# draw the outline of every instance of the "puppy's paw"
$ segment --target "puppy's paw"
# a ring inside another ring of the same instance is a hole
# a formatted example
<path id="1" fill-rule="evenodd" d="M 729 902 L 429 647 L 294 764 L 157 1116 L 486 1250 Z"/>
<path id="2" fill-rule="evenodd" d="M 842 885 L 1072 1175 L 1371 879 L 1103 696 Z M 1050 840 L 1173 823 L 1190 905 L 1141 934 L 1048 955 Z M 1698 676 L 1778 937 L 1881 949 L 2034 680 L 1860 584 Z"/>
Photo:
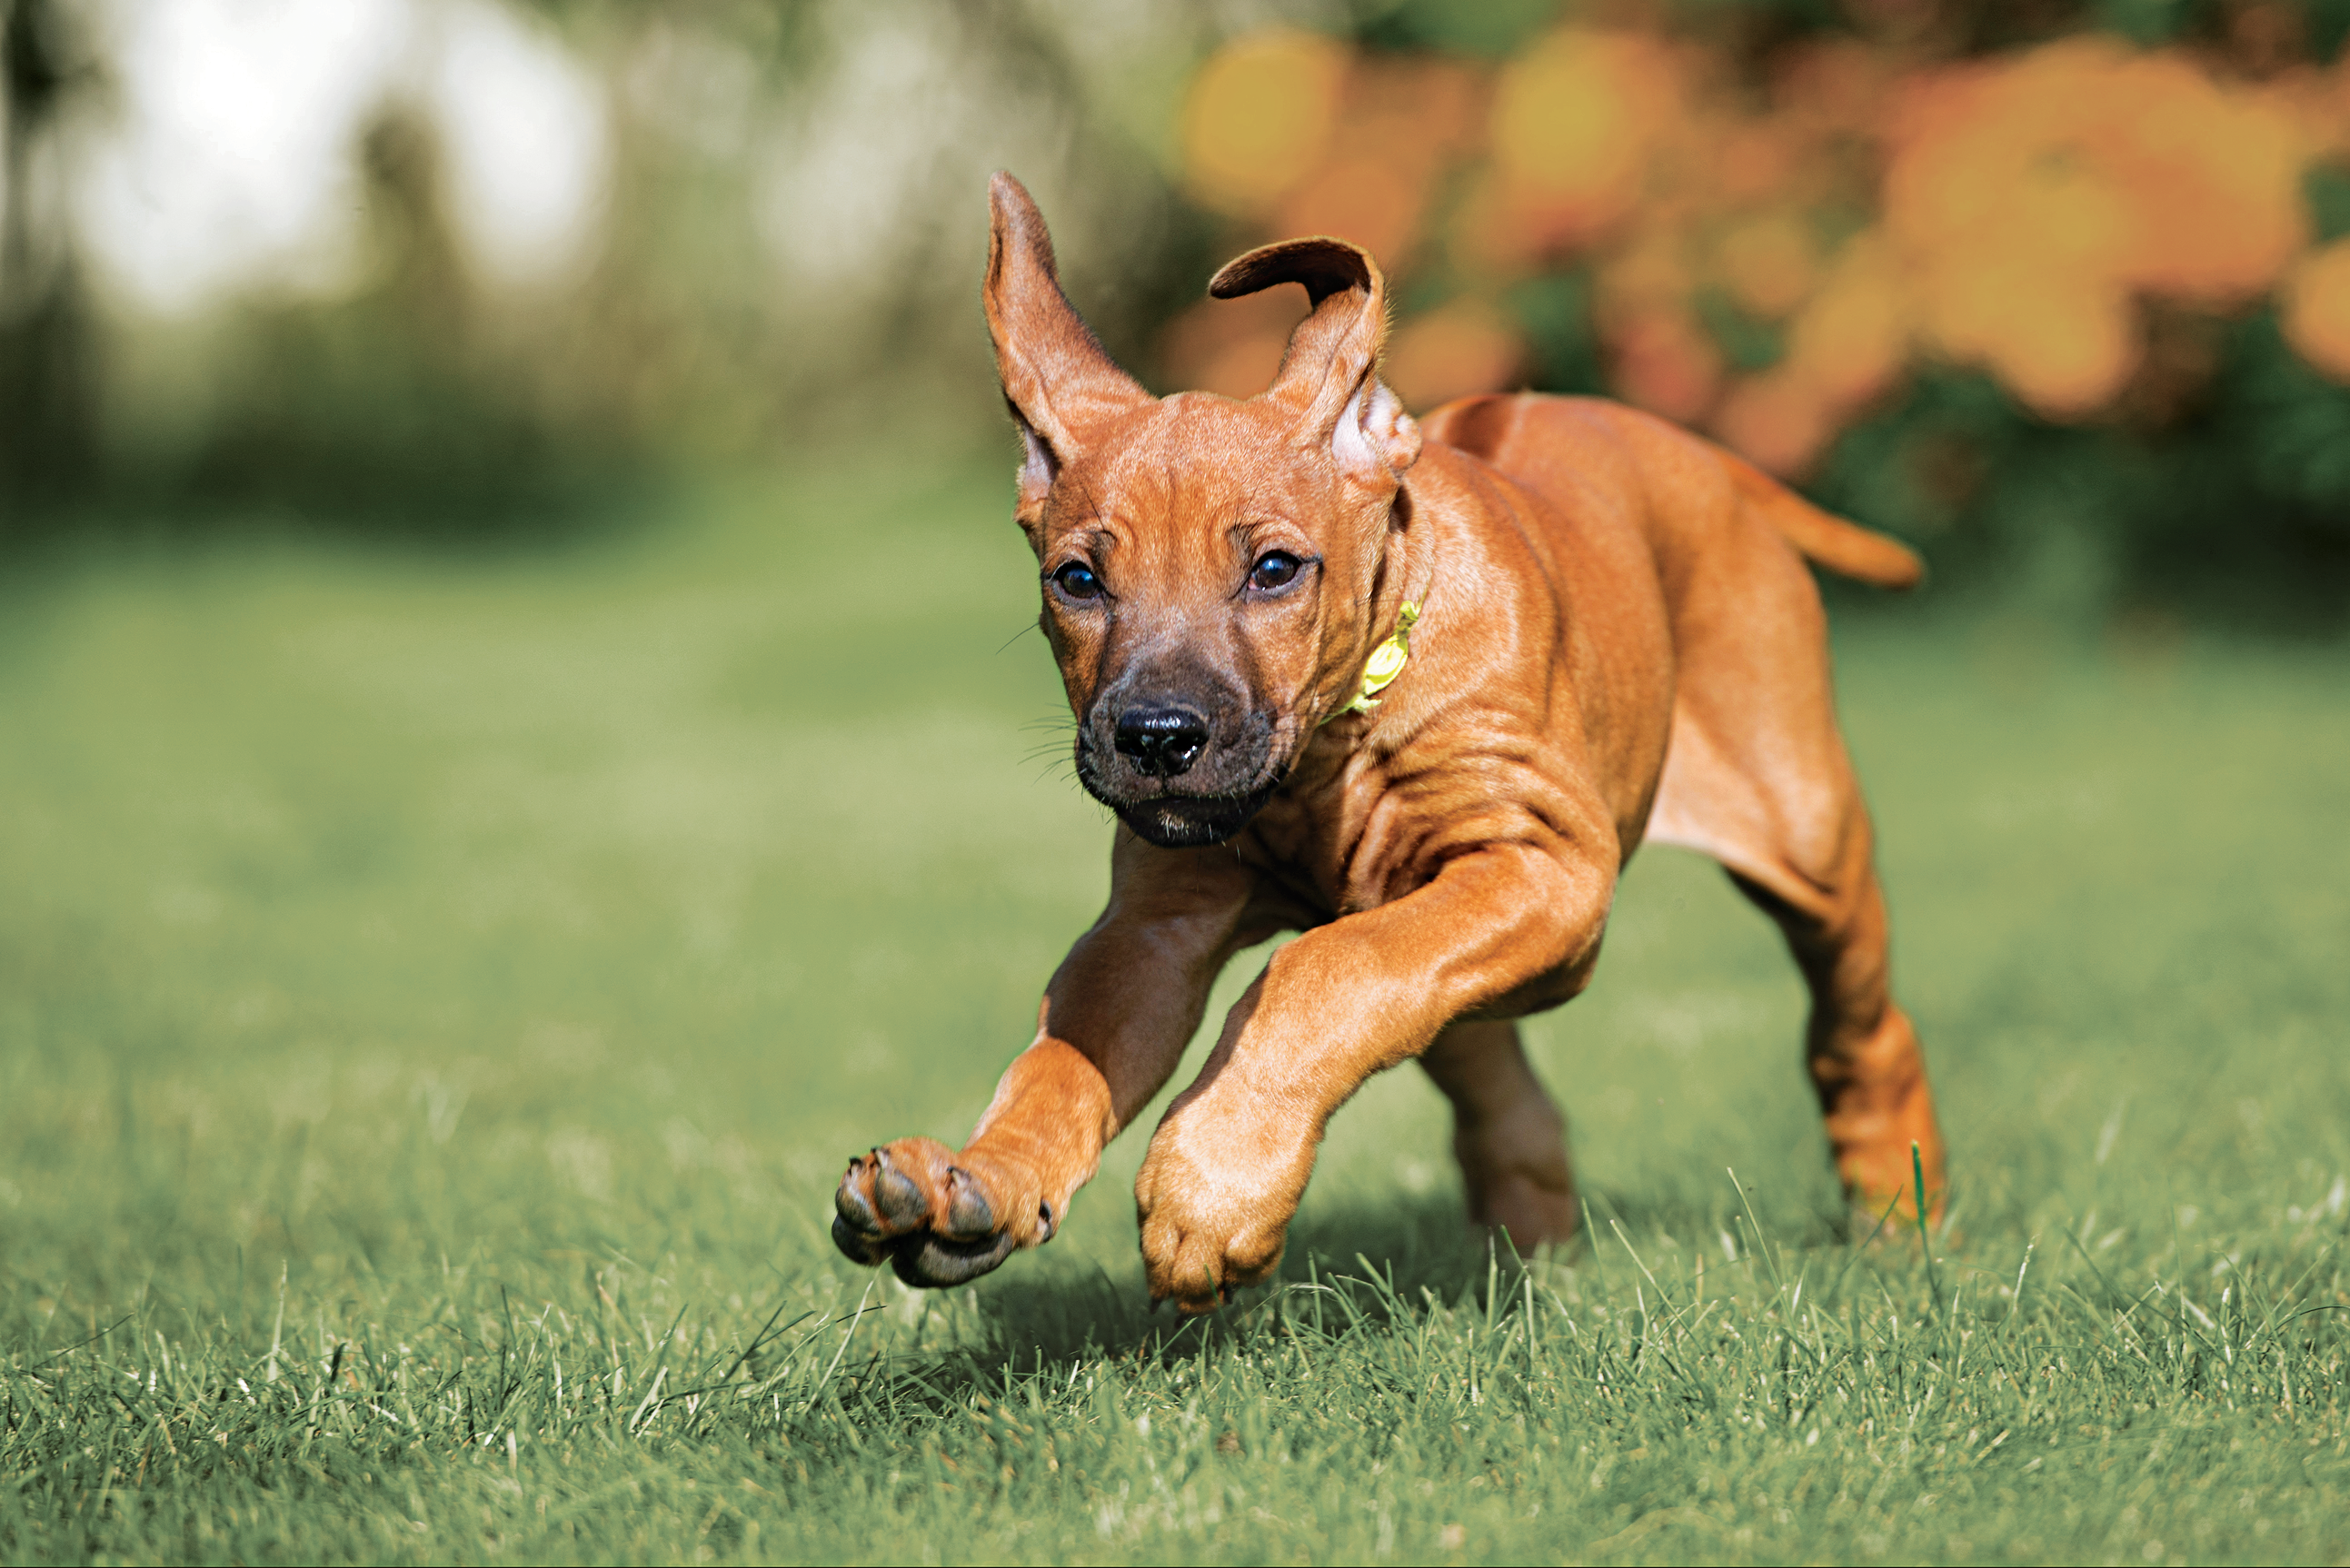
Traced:
<path id="1" fill-rule="evenodd" d="M 955 1152 L 930 1138 L 905 1138 L 852 1158 L 836 1195 L 832 1238 L 844 1255 L 868 1267 L 887 1262 L 907 1284 L 932 1288 L 960 1284 L 992 1271 L 1018 1248 L 1048 1240 L 1056 1224 L 1050 1210 L 1031 1195 L 1009 1192 L 1001 1173 L 984 1173 L 957 1161 Z"/>
<path id="2" fill-rule="evenodd" d="M 1545 1104 L 1524 1107 L 1523 1114 L 1457 1127 L 1452 1147 L 1462 1175 L 1470 1222 L 1474 1227 L 1502 1230 L 1521 1256 L 1531 1258 L 1541 1246 L 1566 1243 L 1577 1233 L 1580 1213 L 1559 1116 Z"/>
<path id="3" fill-rule="evenodd" d="M 1581 1216 L 1574 1189 L 1550 1171 L 1518 1168 L 1486 1168 L 1469 1180 L 1468 1214 L 1471 1227 L 1502 1231 L 1521 1258 L 1531 1258 L 1543 1247 L 1563 1245 L 1575 1239 Z"/>
<path id="4" fill-rule="evenodd" d="M 1905 1137 L 1840 1142 L 1834 1150 L 1837 1170 L 1852 1211 L 1853 1240 L 1915 1235 L 1918 1217 L 1921 1179 L 1928 1226 L 1938 1226 L 1944 1219 L 1947 1177 L 1939 1139 L 1919 1148 Z"/>
<path id="5" fill-rule="evenodd" d="M 1286 1158 L 1259 1161 L 1243 1155 L 1230 1161 L 1199 1159 L 1186 1148 L 1192 1141 L 1170 1121 L 1155 1139 L 1136 1182 L 1138 1214 L 1149 1290 L 1154 1301 L 1170 1300 L 1187 1315 L 1215 1311 L 1233 1290 L 1262 1281 L 1277 1267 L 1312 1159 L 1311 1146 Z"/>

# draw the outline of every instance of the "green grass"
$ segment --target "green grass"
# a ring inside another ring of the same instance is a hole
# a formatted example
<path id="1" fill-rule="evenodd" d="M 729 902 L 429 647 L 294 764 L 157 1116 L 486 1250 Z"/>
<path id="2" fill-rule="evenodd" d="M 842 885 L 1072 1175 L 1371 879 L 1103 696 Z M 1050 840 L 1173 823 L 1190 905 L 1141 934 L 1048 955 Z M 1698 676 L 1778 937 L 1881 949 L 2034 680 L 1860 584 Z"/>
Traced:
<path id="1" fill-rule="evenodd" d="M 1122 1142 L 1056 1241 L 968 1291 L 923 1295 L 845 1264 L 826 1241 L 829 1189 L 847 1154 L 899 1133 L 962 1134 L 1031 1027 L 1036 989 L 1102 894 L 1107 826 L 1047 757 L 1058 701 L 999 477 L 844 471 L 703 500 L 675 528 L 551 557 L 456 563 L 257 542 L 59 566 L 0 597 L 0 1556 L 11 1561 L 627 1560 L 2341 1561 L 2350 1549 L 2345 1185 L 2350 1111 L 2350 683 L 2341 650 L 2102 645 L 1923 604 L 1847 619 L 1839 654 L 1850 732 L 1879 812 L 1903 992 L 1925 1033 L 1953 1151 L 1952 1230 L 1932 1242 L 1847 1248 L 1798 1060 L 1800 992 L 1767 927 L 1700 862 L 1657 851 L 1632 870 L 1594 992 L 1529 1034 L 1574 1123 L 1591 1240 L 1525 1272 L 1461 1233 L 1438 1097 L 1409 1071 L 1376 1081 L 1337 1120 L 1278 1284 L 1204 1326 L 1146 1314 L 1128 1193 L 1141 1138 Z"/>

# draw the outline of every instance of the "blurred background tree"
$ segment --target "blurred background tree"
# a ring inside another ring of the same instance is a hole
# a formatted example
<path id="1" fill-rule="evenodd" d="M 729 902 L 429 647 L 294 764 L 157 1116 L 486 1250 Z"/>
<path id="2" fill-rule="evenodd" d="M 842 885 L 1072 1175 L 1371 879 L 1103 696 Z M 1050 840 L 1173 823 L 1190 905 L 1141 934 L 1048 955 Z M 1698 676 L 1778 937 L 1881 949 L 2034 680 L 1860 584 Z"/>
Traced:
<path id="1" fill-rule="evenodd" d="M 1923 541 L 1945 573 L 2050 598 L 2054 608 L 2174 604 L 2271 625 L 2339 618 L 2350 540 L 2350 75 L 2338 61 L 2349 8 L 2333 5 L 1789 4 L 1461 7 L 1407 0 L 1341 38 L 1299 30 L 1232 40 L 1195 77 L 1182 127 L 1186 189 L 1242 242 L 1317 229 L 1360 238 L 1388 263 L 1403 300 L 1389 371 L 1410 406 L 1513 385 L 1608 393 L 1705 431 L 1846 511 Z M 1169 377 L 1239 395 L 1264 384 L 1296 305 L 1198 306 L 1170 328 Z"/>
<path id="2" fill-rule="evenodd" d="M 92 461 L 94 358 L 88 308 L 74 257 L 56 160 L 56 134 L 63 106 L 80 89 L 88 67 L 68 54 L 55 14 L 42 0 L 18 0 L 0 26 L 0 83 L 5 83 L 5 111 L 0 117 L 0 494 L 22 501 L 57 495 L 88 481 Z"/>
<path id="3" fill-rule="evenodd" d="M 1118 354 L 1154 384 L 1249 394 L 1264 385 L 1301 300 L 1200 301 L 1206 272 L 1243 245 L 1298 232 L 1335 232 L 1369 245 L 1398 283 L 1390 376 L 1411 405 L 1518 385 L 1616 395 L 1710 433 L 1844 510 L 1919 540 L 1950 580 L 2085 611 L 2178 607 L 2269 627 L 2337 623 L 2350 565 L 2350 0 L 1372 0 L 1189 5 L 1168 0 L 674 5 L 361 0 L 336 5 L 14 0 L 7 8 L 6 234 L 0 260 L 0 482 L 16 538 L 121 524 L 199 529 L 265 510 L 311 522 L 477 535 L 575 524 L 633 483 L 845 441 L 956 444 L 997 421 L 975 309 L 984 173 L 1009 165 L 1030 181 L 1055 223 L 1073 293 Z"/>
<path id="4" fill-rule="evenodd" d="M 3 533 L 18 539 L 102 527 L 213 528 L 255 515 L 462 536 L 562 527 L 629 483 L 895 428 L 916 443 L 999 418 L 972 300 L 984 252 L 984 177 L 1016 165 L 1055 210 L 1076 286 L 1116 346 L 1139 356 L 1204 256 L 1205 231 L 1177 197 L 1164 143 L 1188 67 L 1228 32 L 1265 19 L 1243 5 L 1225 20 L 1168 0 L 1102 7 L 1055 0 L 712 3 L 663 6 L 451 0 L 192 0 L 162 7 L 103 0 L 0 0 L 8 38 L 7 250 L 0 261 Z"/>

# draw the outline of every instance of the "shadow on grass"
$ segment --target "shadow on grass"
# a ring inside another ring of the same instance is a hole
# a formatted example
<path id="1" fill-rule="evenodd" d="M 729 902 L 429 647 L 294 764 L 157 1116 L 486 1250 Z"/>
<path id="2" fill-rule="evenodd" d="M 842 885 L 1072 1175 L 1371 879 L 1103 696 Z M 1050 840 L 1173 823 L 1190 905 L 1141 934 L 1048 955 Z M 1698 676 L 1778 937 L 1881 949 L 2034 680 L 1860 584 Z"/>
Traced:
<path id="1" fill-rule="evenodd" d="M 982 1287 L 980 1310 L 988 1325 L 990 1347 L 972 1355 L 972 1369 L 981 1378 L 1024 1375 L 1075 1360 L 1194 1357 L 1212 1346 L 1241 1342 L 1272 1320 L 1274 1299 L 1296 1289 L 1360 1281 L 1377 1288 L 1350 1293 L 1350 1311 L 1324 1319 L 1326 1333 L 1347 1324 L 1381 1329 L 1404 1315 L 1445 1309 L 1485 1310 L 1496 1293 L 1504 1303 L 1519 1291 L 1525 1266 L 1505 1236 L 1467 1223 L 1456 1195 L 1442 1191 L 1320 1208 L 1294 1225 L 1284 1259 L 1272 1282 L 1240 1292 L 1219 1314 L 1187 1321 L 1167 1306 L 1152 1311 L 1139 1267 L 1015 1267 Z M 1574 1240 L 1548 1253 L 1549 1263 L 1616 1272 L 1663 1267 L 1655 1244 L 1713 1246 L 1725 1234 L 1741 1259 L 1752 1256 L 1751 1231 L 1729 1193 L 1621 1196 L 1601 1189 L 1585 1192 L 1586 1227 Z M 1845 1214 L 1810 1211 L 1771 1219 L 1770 1246 L 1792 1251 L 1843 1247 L 1848 1239 Z"/>
<path id="2" fill-rule="evenodd" d="M 1284 1288 L 1376 1273 L 1403 1300 L 1453 1302 L 1482 1286 L 1490 1262 L 1484 1234 L 1463 1222 L 1457 1199 L 1440 1193 L 1324 1210 L 1297 1222 L 1274 1281 L 1241 1292 L 1224 1309 L 1205 1318 L 1185 1320 L 1170 1306 L 1152 1310 L 1138 1262 L 1116 1267 L 1014 1267 L 982 1288 L 981 1306 L 993 1350 L 975 1356 L 974 1366 L 1018 1374 L 1072 1360 L 1195 1356 L 1209 1346 L 1246 1337 L 1266 1316 L 1265 1309 Z"/>

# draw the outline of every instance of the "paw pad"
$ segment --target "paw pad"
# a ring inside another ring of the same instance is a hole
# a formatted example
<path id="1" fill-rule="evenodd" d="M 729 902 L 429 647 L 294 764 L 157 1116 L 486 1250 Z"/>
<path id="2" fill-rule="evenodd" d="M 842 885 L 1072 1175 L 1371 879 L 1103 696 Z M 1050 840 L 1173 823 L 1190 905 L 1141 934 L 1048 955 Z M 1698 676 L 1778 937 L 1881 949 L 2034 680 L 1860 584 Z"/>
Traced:
<path id="1" fill-rule="evenodd" d="M 837 1248 L 850 1260 L 867 1267 L 888 1262 L 900 1279 L 911 1286 L 932 1288 L 962 1283 L 997 1267 L 1017 1245 L 1014 1236 L 996 1230 L 993 1207 L 976 1178 L 958 1166 L 944 1165 L 942 1178 L 932 1179 L 942 1189 L 936 1201 L 925 1189 L 922 1172 L 879 1147 L 851 1160 L 836 1194 L 836 1215 L 830 1227 Z"/>

